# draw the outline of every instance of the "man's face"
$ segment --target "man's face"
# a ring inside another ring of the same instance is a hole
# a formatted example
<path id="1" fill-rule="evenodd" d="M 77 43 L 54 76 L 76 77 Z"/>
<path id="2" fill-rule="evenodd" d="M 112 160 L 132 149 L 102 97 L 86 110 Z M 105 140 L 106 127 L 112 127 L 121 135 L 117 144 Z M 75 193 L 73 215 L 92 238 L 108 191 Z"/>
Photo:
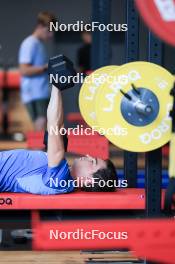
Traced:
<path id="1" fill-rule="evenodd" d="M 92 37 L 90 32 L 83 32 L 82 34 L 82 38 L 83 42 L 87 44 L 91 44 L 92 40 Z"/>
<path id="2" fill-rule="evenodd" d="M 74 177 L 80 181 L 84 183 L 88 183 L 92 182 L 92 177 L 94 173 L 100 169 L 105 169 L 107 166 L 106 161 L 103 160 L 98 158 L 94 158 L 88 155 L 87 156 L 75 159 L 72 166 L 72 172 Z"/>
<path id="3" fill-rule="evenodd" d="M 40 25 L 39 28 L 40 32 L 40 36 L 43 41 L 46 41 L 52 39 L 54 35 L 53 32 L 50 32 L 47 26 L 44 26 Z"/>

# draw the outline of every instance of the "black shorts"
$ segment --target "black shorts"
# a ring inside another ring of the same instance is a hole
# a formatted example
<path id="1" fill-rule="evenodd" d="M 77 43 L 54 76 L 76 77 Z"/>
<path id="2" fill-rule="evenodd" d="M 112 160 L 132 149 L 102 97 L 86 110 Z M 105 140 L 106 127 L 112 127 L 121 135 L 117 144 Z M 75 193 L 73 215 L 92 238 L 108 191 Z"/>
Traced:
<path id="1" fill-rule="evenodd" d="M 35 100 L 30 102 L 26 104 L 25 105 L 29 114 L 29 115 L 33 122 L 34 121 L 40 117 L 45 117 L 46 119 L 47 109 L 49 101 L 48 99 L 38 99 L 40 100 Z"/>

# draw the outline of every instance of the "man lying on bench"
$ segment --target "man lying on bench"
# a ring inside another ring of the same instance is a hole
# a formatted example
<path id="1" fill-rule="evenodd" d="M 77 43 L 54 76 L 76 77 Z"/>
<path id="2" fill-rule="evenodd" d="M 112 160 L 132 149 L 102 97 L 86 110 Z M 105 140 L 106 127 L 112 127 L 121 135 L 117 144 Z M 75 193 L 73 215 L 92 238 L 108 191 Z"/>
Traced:
<path id="1" fill-rule="evenodd" d="M 111 161 L 107 160 L 105 161 L 101 159 L 88 156 L 77 159 L 75 159 L 71 168 L 69 168 L 68 164 L 64 157 L 65 153 L 62 134 L 49 133 L 57 127 L 61 128 L 63 125 L 63 108 L 61 92 L 53 85 L 52 87 L 51 96 L 47 111 L 48 148 L 47 153 L 43 151 L 19 150 L 4 151 L 0 153 L 0 192 L 10 192 L 29 193 L 47 195 L 72 192 L 74 189 L 74 181 L 76 180 L 79 186 L 86 191 L 114 191 L 116 183 L 116 175 L 115 168 Z M 103 188 L 99 183 L 100 180 L 106 183 Z"/>

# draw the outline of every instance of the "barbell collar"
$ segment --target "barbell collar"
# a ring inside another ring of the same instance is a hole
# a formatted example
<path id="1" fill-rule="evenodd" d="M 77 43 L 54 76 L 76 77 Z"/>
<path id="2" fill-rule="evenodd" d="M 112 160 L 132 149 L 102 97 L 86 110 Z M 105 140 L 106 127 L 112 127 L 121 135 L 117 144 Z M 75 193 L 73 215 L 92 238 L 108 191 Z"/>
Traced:
<path id="1" fill-rule="evenodd" d="M 138 101 L 135 103 L 135 108 L 138 113 L 145 115 L 147 115 L 147 116 L 152 113 L 152 109 L 153 110 L 151 106 L 147 104 L 142 103 L 144 102 Z"/>

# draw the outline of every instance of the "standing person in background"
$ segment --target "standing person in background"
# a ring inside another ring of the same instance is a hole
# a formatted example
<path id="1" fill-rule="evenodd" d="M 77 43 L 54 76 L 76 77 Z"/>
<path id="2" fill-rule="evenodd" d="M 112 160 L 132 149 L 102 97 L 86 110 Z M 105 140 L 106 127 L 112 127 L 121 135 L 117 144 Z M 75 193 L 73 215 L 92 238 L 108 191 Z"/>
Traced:
<path id="1" fill-rule="evenodd" d="M 48 58 L 46 50 L 44 44 L 44 42 L 48 41 L 53 38 L 53 32 L 49 32 L 49 23 L 55 21 L 54 15 L 48 12 L 39 12 L 37 19 L 37 23 L 33 33 L 31 35 L 24 39 L 20 46 L 19 55 L 19 66 L 20 72 L 22 76 L 21 81 L 21 95 L 22 101 L 26 107 L 28 113 L 34 124 L 34 127 L 36 131 L 44 130 L 46 126 L 46 118 L 47 108 L 49 100 L 49 87 L 47 71 L 47 64 Z"/>
<path id="2" fill-rule="evenodd" d="M 77 56 L 78 60 L 78 65 L 79 71 L 85 74 L 86 76 L 86 72 L 91 69 L 91 50 L 92 36 L 90 31 L 83 31 L 81 36 L 83 43 L 83 45 L 79 48 Z"/>

